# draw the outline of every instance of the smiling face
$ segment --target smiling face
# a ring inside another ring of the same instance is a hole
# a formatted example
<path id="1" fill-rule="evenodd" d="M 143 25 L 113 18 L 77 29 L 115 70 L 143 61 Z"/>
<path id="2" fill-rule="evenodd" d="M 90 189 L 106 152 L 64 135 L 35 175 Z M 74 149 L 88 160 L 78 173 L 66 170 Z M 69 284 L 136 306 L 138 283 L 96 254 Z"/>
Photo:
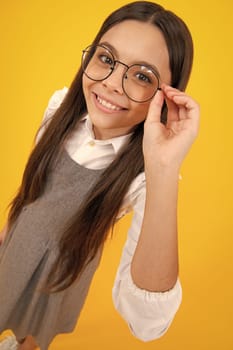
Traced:
<path id="1" fill-rule="evenodd" d="M 135 126 L 145 120 L 150 103 L 151 102 L 139 103 L 130 100 L 124 92 L 122 86 L 122 77 L 126 69 L 124 65 L 117 64 L 112 74 L 106 79 L 102 81 L 93 81 L 83 74 L 83 89 L 89 115 L 92 121 L 96 139 L 107 139 L 127 134 L 131 132 Z M 169 84 L 171 79 L 171 75 L 169 67 L 169 56 L 165 40 L 160 30 L 152 24 L 132 20 L 128 20 L 118 24 L 113 27 L 102 36 L 99 44 L 103 44 L 113 52 L 115 59 L 120 61 L 129 66 L 141 62 L 146 62 L 148 66 L 156 67 L 156 69 L 159 73 L 160 77 L 160 83 L 164 82 Z"/>

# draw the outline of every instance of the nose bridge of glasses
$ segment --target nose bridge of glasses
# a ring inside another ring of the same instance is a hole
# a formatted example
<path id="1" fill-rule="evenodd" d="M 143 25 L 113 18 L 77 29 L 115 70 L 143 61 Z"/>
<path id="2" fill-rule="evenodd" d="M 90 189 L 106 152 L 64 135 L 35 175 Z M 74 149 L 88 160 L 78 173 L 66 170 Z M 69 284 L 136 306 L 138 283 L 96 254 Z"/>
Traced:
<path id="1" fill-rule="evenodd" d="M 123 66 L 123 71 L 122 73 L 124 77 L 126 73 L 129 68 L 130 67 L 126 64 L 118 60 L 114 60 L 112 69 L 112 72 L 116 70 L 118 65 L 119 67 L 120 65 Z"/>
<path id="2" fill-rule="evenodd" d="M 109 84 L 113 86 L 116 89 L 120 91 L 121 89 L 123 92 L 123 81 L 126 76 L 126 73 L 129 67 L 129 66 L 122 62 L 114 59 L 112 66 L 110 67 L 111 71 L 111 72 L 107 77 L 105 80 L 105 81 L 107 80 Z"/>

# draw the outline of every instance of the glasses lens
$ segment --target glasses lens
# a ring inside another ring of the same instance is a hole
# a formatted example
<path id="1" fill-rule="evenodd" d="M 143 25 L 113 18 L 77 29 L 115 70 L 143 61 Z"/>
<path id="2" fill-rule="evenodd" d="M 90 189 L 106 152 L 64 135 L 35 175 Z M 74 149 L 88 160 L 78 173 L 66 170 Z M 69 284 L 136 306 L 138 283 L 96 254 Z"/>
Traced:
<path id="1" fill-rule="evenodd" d="M 153 70 L 149 67 L 143 66 L 144 65 L 135 64 L 128 69 L 123 79 L 123 87 L 125 92 L 129 98 L 137 102 L 145 102 L 151 99 L 155 94 L 159 86 L 159 80 L 157 76 Z"/>
<path id="2" fill-rule="evenodd" d="M 114 67 L 114 58 L 112 54 L 106 48 L 102 46 L 96 45 L 97 46 L 92 46 L 86 47 L 88 48 L 83 51 L 82 62 L 82 68 L 85 74 L 91 79 L 96 81 L 100 81 L 105 79 L 111 74 Z"/>

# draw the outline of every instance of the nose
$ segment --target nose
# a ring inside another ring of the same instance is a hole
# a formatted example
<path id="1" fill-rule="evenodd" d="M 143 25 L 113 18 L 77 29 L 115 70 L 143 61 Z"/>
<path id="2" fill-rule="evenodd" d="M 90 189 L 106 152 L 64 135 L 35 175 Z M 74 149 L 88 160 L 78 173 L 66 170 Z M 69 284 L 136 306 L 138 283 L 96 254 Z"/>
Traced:
<path id="1" fill-rule="evenodd" d="M 122 80 L 125 73 L 125 67 L 118 64 L 117 63 L 114 67 L 112 72 L 110 76 L 104 80 L 102 82 L 103 85 L 110 90 L 116 93 L 123 95 L 124 93 L 122 85 Z"/>

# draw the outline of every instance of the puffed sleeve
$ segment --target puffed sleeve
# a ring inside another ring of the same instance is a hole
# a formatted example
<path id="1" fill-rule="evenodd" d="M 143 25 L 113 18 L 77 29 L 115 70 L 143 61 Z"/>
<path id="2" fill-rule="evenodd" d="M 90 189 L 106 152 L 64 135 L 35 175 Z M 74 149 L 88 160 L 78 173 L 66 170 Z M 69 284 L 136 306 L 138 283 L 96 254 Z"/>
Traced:
<path id="1" fill-rule="evenodd" d="M 55 112 L 59 107 L 68 91 L 68 89 L 67 87 L 63 87 L 65 88 L 55 91 L 53 94 L 50 98 L 42 120 L 42 123 L 38 132 L 36 136 L 36 144 L 39 141 L 47 125 Z"/>
<path id="2" fill-rule="evenodd" d="M 141 183 L 139 191 L 133 191 L 136 196 L 133 207 L 134 213 L 130 229 L 129 230 L 126 242 L 124 246 L 120 263 L 116 276 L 112 294 L 114 306 L 127 323 L 134 336 L 143 341 L 150 341 L 160 337 L 167 331 L 180 305 L 182 297 L 182 291 L 179 279 L 171 290 L 164 292 L 152 292 L 138 288 L 133 282 L 130 271 L 130 266 L 138 240 L 143 218 L 145 202 L 145 186 Z"/>

